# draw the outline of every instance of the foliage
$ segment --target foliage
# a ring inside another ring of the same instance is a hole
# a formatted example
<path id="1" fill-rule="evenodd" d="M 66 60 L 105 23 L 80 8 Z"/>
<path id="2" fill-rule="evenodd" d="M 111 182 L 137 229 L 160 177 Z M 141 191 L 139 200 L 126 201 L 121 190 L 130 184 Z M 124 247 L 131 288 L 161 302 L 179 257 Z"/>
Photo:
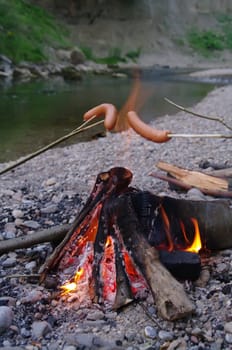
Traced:
<path id="1" fill-rule="evenodd" d="M 202 54 L 206 56 L 211 52 L 217 50 L 221 50 L 224 48 L 223 39 L 222 35 L 213 32 L 208 30 L 203 31 L 199 31 L 193 30 L 189 32 L 188 36 L 188 40 L 191 47 L 198 51 Z"/>
<path id="2" fill-rule="evenodd" d="M 108 55 L 104 57 L 99 57 L 95 56 L 91 48 L 89 47 L 81 47 L 82 52 L 84 53 L 86 58 L 95 62 L 98 63 L 106 64 L 111 65 L 116 64 L 122 62 L 126 63 L 129 59 L 135 62 L 138 58 L 141 52 L 141 49 L 134 50 L 130 51 L 123 55 L 121 49 L 116 47 L 110 50 Z"/>
<path id="3" fill-rule="evenodd" d="M 39 62 L 46 59 L 45 47 L 50 45 L 60 47 L 64 47 L 68 45 L 67 32 L 59 25 L 55 19 L 42 8 L 29 4 L 29 2 L 25 0 L 0 0 L 0 53 L 4 54 L 10 58 L 16 63 L 23 60 L 35 62 Z"/>
<path id="4" fill-rule="evenodd" d="M 200 31 L 196 29 L 192 29 L 188 34 L 187 38 L 190 46 L 202 54 L 206 56 L 213 52 L 217 50 L 221 50 L 226 49 L 232 50 L 232 16 L 227 14 L 220 14 L 217 16 L 218 26 L 218 31 L 206 30 Z"/>

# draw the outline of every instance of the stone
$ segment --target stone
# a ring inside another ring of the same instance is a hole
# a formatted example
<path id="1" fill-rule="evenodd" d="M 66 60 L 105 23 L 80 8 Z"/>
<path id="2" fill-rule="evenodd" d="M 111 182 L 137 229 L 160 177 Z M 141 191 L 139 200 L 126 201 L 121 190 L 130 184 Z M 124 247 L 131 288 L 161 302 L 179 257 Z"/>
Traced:
<path id="1" fill-rule="evenodd" d="M 169 341 L 173 339 L 173 334 L 170 332 L 164 330 L 160 330 L 158 334 L 159 338 L 164 341 Z"/>
<path id="2" fill-rule="evenodd" d="M 10 222 L 9 222 L 5 224 L 4 229 L 5 233 L 12 233 L 14 236 L 16 232 L 16 228 L 14 223 Z"/>
<path id="3" fill-rule="evenodd" d="M 34 321 L 32 325 L 32 336 L 34 339 L 38 339 L 45 336 L 46 335 L 53 330 L 50 324 L 46 321 Z"/>
<path id="4" fill-rule="evenodd" d="M 83 52 L 80 50 L 76 48 L 77 49 L 72 50 L 70 56 L 70 60 L 72 64 L 76 65 L 83 64 L 85 62 L 86 58 Z"/>
<path id="5" fill-rule="evenodd" d="M 12 267 L 16 265 L 17 261 L 15 257 L 10 257 L 8 258 L 2 262 L 2 266 L 6 268 Z"/>
<path id="6" fill-rule="evenodd" d="M 167 349 L 168 350 L 185 350 L 187 349 L 187 345 L 185 340 L 182 338 L 178 338 L 180 339 L 177 339 L 171 342 Z"/>
<path id="7" fill-rule="evenodd" d="M 33 220 L 25 220 L 27 221 L 23 221 L 23 225 L 31 229 L 34 229 L 35 230 L 39 228 L 40 226 L 41 225 L 37 222 Z"/>
<path id="8" fill-rule="evenodd" d="M 67 66 L 62 69 L 62 75 L 65 80 L 82 80 L 82 76 L 80 72 L 73 66 Z"/>
<path id="9" fill-rule="evenodd" d="M 46 185 L 44 186 L 52 186 L 56 184 L 56 182 L 57 182 L 55 177 L 54 177 L 47 179 L 44 184 Z"/>
<path id="10" fill-rule="evenodd" d="M 226 333 L 225 338 L 226 342 L 230 344 L 232 344 L 232 334 L 230 333 Z"/>
<path id="11" fill-rule="evenodd" d="M 4 333 L 10 326 L 12 324 L 13 318 L 13 313 L 12 309 L 8 306 L 0 306 L 0 334 Z"/>
<path id="12" fill-rule="evenodd" d="M 35 303 L 39 301 L 43 298 L 43 293 L 40 291 L 35 289 L 35 290 L 30 291 L 27 296 L 26 296 L 21 299 L 21 303 L 25 304 L 30 303 Z"/>
<path id="13" fill-rule="evenodd" d="M 13 77 L 16 78 L 20 78 L 29 79 L 33 77 L 33 76 L 29 69 L 25 68 L 15 67 L 13 71 Z"/>
<path id="14" fill-rule="evenodd" d="M 232 321 L 230 322 L 225 323 L 224 328 L 225 332 L 228 333 L 232 334 Z"/>
<path id="15" fill-rule="evenodd" d="M 12 212 L 12 214 L 15 219 L 20 218 L 22 218 L 24 216 L 24 212 L 23 211 L 18 209 L 14 209 Z"/>
<path id="16" fill-rule="evenodd" d="M 157 332 L 155 328 L 151 326 L 146 326 L 144 330 L 145 336 L 151 339 L 155 339 L 157 335 Z"/>

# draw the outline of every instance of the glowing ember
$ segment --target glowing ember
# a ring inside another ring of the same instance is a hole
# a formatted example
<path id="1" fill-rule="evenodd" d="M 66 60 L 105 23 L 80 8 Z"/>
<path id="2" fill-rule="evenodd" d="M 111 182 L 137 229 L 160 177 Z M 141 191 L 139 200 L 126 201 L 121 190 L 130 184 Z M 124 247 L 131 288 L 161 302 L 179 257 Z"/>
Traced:
<path id="1" fill-rule="evenodd" d="M 105 248 L 103 258 L 101 264 L 101 272 L 103 288 L 103 300 L 106 305 L 110 304 L 112 305 L 115 299 L 116 295 L 117 288 L 116 283 L 116 272 L 115 255 L 114 242 L 111 236 L 108 236 L 105 244 Z"/>
<path id="2" fill-rule="evenodd" d="M 197 253 L 199 252 L 202 247 L 201 238 L 198 223 L 196 219 L 195 218 L 191 218 L 191 220 L 194 226 L 195 230 L 195 232 L 194 239 L 191 245 L 187 248 L 184 250 L 187 251 Z"/>
<path id="3" fill-rule="evenodd" d="M 86 299 L 87 304 L 88 302 L 87 298 L 91 296 L 90 289 L 90 282 L 92 275 L 93 248 L 93 244 L 89 241 L 85 246 L 83 250 L 83 254 L 79 258 L 78 264 L 76 268 L 76 272 L 75 272 L 70 280 L 64 282 L 64 284 L 60 287 L 62 296 L 68 295 L 73 296 L 80 302 Z M 65 277 L 65 273 L 69 273 L 68 269 L 63 272 Z"/>
<path id="4" fill-rule="evenodd" d="M 125 264 L 125 268 L 127 275 L 128 278 L 130 282 L 131 291 L 134 297 L 137 298 L 143 298 L 146 294 L 149 288 L 143 276 L 138 270 L 131 257 L 128 253 L 127 251 L 123 251 L 123 256 Z"/>

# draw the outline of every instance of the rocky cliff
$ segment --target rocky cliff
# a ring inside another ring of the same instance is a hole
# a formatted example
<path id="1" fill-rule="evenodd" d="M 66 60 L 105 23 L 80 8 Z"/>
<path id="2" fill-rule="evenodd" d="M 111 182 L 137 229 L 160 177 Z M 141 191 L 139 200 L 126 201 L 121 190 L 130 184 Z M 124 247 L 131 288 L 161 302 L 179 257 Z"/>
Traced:
<path id="1" fill-rule="evenodd" d="M 117 47 L 126 52 L 140 48 L 143 55 L 159 54 L 163 55 L 165 51 L 169 57 L 174 49 L 180 52 L 184 52 L 191 55 L 191 51 L 180 46 L 180 44 L 185 42 L 188 30 L 195 28 L 200 29 L 211 29 L 215 30 L 218 24 L 216 17 L 221 13 L 232 14 L 232 0 L 193 0 L 189 1 L 177 0 L 113 0 L 109 1 L 103 0 L 69 0 L 65 2 L 61 0 L 34 0 L 35 3 L 46 7 L 53 11 L 58 15 L 63 17 L 70 27 L 73 41 L 78 45 L 91 47 L 96 54 L 109 54 L 109 49 Z"/>

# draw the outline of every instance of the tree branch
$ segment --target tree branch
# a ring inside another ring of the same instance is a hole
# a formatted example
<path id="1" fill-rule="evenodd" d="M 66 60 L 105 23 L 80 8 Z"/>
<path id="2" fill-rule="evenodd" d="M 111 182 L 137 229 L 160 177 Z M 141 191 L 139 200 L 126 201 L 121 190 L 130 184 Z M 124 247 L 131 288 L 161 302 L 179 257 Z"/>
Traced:
<path id="1" fill-rule="evenodd" d="M 70 228 L 72 226 L 67 224 L 65 225 L 59 226 L 55 226 L 51 228 L 42 230 L 29 235 L 19 237 L 0 241 L 0 255 L 17 249 L 27 248 L 37 244 L 48 242 L 50 242 L 61 241 L 64 237 Z"/>

